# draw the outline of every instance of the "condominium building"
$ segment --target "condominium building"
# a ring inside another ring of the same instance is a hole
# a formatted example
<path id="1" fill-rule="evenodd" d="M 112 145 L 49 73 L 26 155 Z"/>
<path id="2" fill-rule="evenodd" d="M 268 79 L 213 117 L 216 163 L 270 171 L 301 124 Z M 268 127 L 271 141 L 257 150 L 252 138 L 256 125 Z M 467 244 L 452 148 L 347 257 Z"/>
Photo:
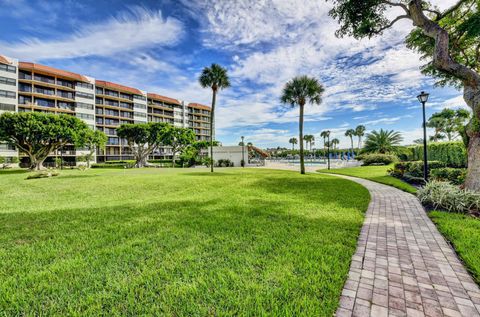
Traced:
<path id="1" fill-rule="evenodd" d="M 18 60 L 0 55 L 0 114 L 6 111 L 19 112 L 33 111 L 60 114 L 69 114 L 77 117 L 84 121 L 90 128 L 103 131 L 108 137 L 107 148 L 97 151 L 96 161 L 100 162 L 112 160 L 131 159 L 131 153 L 127 146 L 126 141 L 117 136 L 116 130 L 119 125 L 127 123 L 165 122 L 178 127 L 190 128 L 195 132 L 197 140 L 210 140 L 211 135 L 209 126 L 211 117 L 211 111 L 210 107 L 196 103 L 190 103 L 181 100 L 102 80 L 97 80 L 91 77 L 53 68 L 48 66 L 27 62 L 19 62 Z M 51 156 L 61 156 L 66 164 L 75 165 L 78 157 L 86 153 L 69 145 L 55 153 Z M 19 155 L 15 149 L 5 144 L 0 144 L 0 156 L 13 157 Z M 165 146 L 151 156 L 157 158 L 171 158 L 172 154 L 169 148 Z"/>

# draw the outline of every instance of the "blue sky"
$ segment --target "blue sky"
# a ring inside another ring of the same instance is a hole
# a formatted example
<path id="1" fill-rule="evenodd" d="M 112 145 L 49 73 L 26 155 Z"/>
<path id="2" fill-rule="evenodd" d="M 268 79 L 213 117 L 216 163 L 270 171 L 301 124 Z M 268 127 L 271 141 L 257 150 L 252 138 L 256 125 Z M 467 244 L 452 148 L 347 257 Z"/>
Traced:
<path id="1" fill-rule="evenodd" d="M 294 76 L 304 74 L 317 77 L 326 89 L 322 105 L 306 107 L 305 134 L 314 134 L 319 141 L 319 132 L 329 128 L 345 148 L 350 143 L 343 135 L 345 130 L 360 124 L 366 125 L 368 131 L 383 128 L 402 131 L 406 144 L 421 136 L 421 109 L 415 97 L 422 89 L 431 94 L 427 115 L 446 107 L 464 107 L 460 92 L 452 88 L 434 88 L 432 79 L 421 75 L 418 68 L 422 64 L 417 54 L 404 47 L 403 38 L 413 26 L 407 21 L 403 21 L 380 37 L 359 41 L 349 38 L 338 39 L 333 35 L 338 26 L 328 15 L 329 4 L 318 0 L 210 1 L 169 0 L 165 1 L 86 0 L 72 1 L 0 0 L 0 54 L 26 61 L 32 61 L 192 102 L 210 104 L 211 92 L 198 86 L 197 79 L 202 68 L 215 62 L 227 67 L 233 87 L 220 93 L 216 115 L 217 138 L 225 144 L 237 144 L 242 134 L 249 141 L 262 147 L 288 146 L 288 139 L 298 135 L 298 110 L 279 103 L 282 86 Z M 444 9 L 456 0 L 437 0 L 432 2 Z M 393 17 L 397 12 L 388 12 Z"/>

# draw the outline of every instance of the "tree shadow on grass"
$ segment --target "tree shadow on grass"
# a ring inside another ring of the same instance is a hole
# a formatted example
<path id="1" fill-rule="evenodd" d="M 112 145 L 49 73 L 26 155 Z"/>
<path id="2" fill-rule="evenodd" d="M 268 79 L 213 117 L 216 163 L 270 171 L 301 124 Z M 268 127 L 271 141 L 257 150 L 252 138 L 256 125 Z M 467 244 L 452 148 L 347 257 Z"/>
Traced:
<path id="1" fill-rule="evenodd" d="M 17 174 L 21 174 L 30 172 L 30 170 L 26 169 L 6 169 L 4 170 L 0 169 L 0 175 L 5 174 L 3 175 Z"/>
<path id="2" fill-rule="evenodd" d="M 72 179 L 87 178 L 98 177 L 102 175 L 96 174 L 74 174 L 64 175 L 60 174 L 56 179 Z"/>

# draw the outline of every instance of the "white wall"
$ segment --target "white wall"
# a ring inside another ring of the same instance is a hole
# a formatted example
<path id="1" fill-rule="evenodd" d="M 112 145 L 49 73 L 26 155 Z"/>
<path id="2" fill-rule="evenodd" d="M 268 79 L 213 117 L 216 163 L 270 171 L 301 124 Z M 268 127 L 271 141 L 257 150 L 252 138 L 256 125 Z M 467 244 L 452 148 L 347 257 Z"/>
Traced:
<path id="1" fill-rule="evenodd" d="M 13 98 L 8 98 L 0 96 L 0 104 L 8 106 L 14 106 L 14 111 L 17 111 L 18 107 L 18 93 L 17 95 L 18 87 L 18 60 L 11 58 L 6 57 L 9 63 L 8 66 L 15 67 L 15 72 L 7 71 L 0 69 L 0 76 L 5 78 L 14 79 L 15 81 L 15 85 L 11 85 L 5 84 L 0 83 L 0 90 L 7 91 L 12 93 L 16 96 Z M 0 156 L 10 157 L 14 157 L 18 156 L 18 151 L 9 149 L 6 144 L 0 144 Z M 2 110 L 3 106 L 0 109 L 0 115 L 5 112 L 7 112 L 6 110 Z"/>
<path id="2" fill-rule="evenodd" d="M 234 167 L 240 167 L 242 158 L 242 146 L 218 146 L 213 148 L 213 158 L 216 163 L 221 159 L 228 159 L 234 163 Z M 243 155 L 246 165 L 248 162 L 248 148 L 249 147 L 245 146 Z"/>

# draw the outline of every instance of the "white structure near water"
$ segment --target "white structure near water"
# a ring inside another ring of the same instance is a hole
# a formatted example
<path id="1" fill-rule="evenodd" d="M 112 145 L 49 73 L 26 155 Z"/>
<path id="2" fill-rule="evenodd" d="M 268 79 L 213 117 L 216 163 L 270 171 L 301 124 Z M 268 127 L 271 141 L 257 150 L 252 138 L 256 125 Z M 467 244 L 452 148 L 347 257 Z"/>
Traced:
<path id="1" fill-rule="evenodd" d="M 234 167 L 240 167 L 242 159 L 244 159 L 246 164 L 248 164 L 248 146 L 241 147 L 243 146 L 217 146 L 213 148 L 213 156 L 215 161 L 217 162 L 222 159 L 227 159 L 234 163 Z M 241 153 L 243 149 L 243 154 Z"/>

